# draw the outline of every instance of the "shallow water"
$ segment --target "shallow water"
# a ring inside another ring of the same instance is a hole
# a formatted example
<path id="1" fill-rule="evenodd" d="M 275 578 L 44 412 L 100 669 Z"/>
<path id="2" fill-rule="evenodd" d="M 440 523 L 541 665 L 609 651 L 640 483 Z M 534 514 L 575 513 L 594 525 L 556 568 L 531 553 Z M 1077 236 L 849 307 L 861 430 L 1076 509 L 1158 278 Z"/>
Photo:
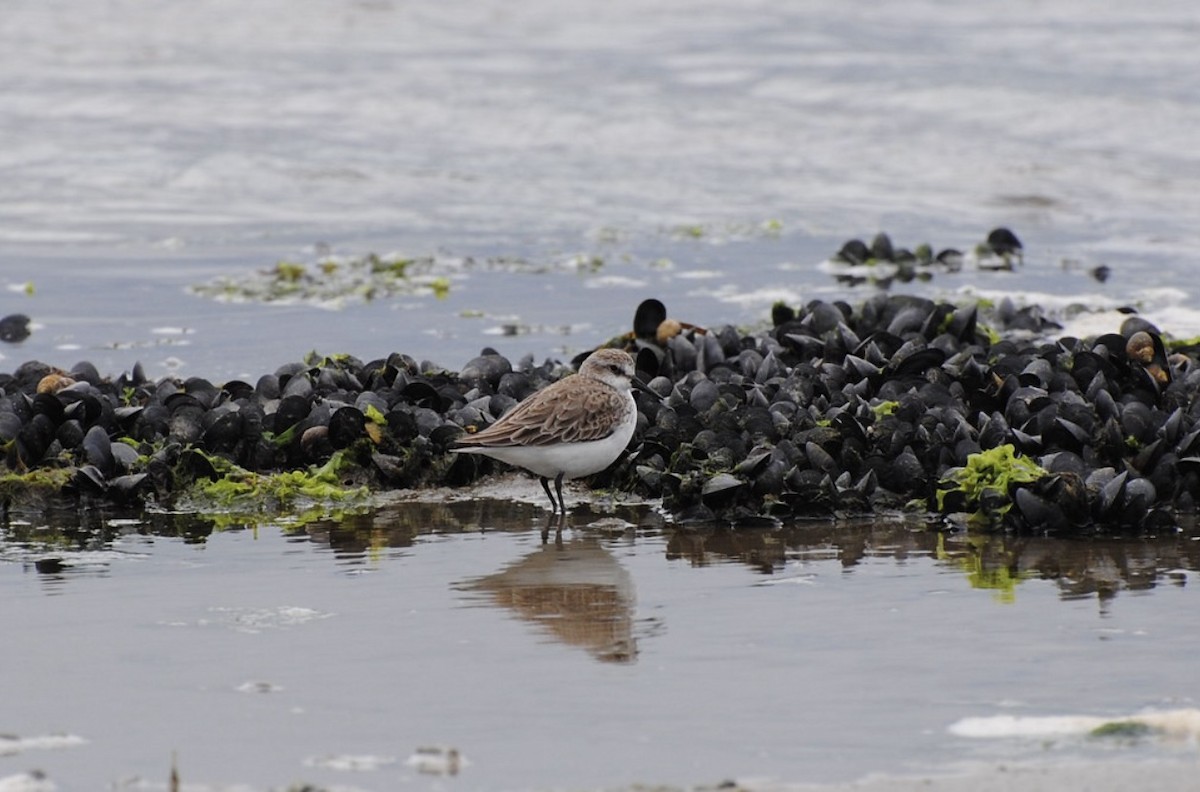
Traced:
<path id="1" fill-rule="evenodd" d="M 4 730 L 24 739 L 69 734 L 81 744 L 0 755 L 0 775 L 38 767 L 63 788 L 162 788 L 174 754 L 184 784 L 277 788 L 300 781 L 365 789 L 447 787 L 449 776 L 424 774 L 408 760 L 422 746 L 451 747 L 465 760 L 450 786 L 474 789 L 596 788 L 633 783 L 715 783 L 728 778 L 769 778 L 784 782 L 845 782 L 873 772 L 925 771 L 983 759 L 1110 757 L 1177 758 L 1196 749 L 1148 741 L 1101 744 L 1079 737 L 978 740 L 951 735 L 949 727 L 967 716 L 1076 714 L 1118 718 L 1143 709 L 1195 706 L 1194 659 L 1200 643 L 1194 615 L 1200 536 L 1071 541 L 942 535 L 919 523 L 814 523 L 768 532 L 693 532 L 674 528 L 641 506 L 618 506 L 612 514 L 577 508 L 559 542 L 541 543 L 545 515 L 528 505 L 479 499 L 442 503 L 401 502 L 374 513 L 289 528 L 271 525 L 215 532 L 194 518 L 163 515 L 127 522 L 91 514 L 86 530 L 50 528 L 41 517 L 7 524 L 1 546 L 2 633 L 11 637 L 0 662 L 5 687 Z"/>

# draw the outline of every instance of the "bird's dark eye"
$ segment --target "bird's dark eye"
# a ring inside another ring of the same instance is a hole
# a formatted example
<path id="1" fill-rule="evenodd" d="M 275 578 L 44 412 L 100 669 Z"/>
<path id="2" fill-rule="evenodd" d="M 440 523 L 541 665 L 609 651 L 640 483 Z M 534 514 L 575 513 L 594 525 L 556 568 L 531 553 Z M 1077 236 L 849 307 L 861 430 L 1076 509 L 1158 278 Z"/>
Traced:
<path id="1" fill-rule="evenodd" d="M 622 371 L 621 367 L 615 364 L 610 365 L 610 369 L 614 374 L 621 375 Z"/>

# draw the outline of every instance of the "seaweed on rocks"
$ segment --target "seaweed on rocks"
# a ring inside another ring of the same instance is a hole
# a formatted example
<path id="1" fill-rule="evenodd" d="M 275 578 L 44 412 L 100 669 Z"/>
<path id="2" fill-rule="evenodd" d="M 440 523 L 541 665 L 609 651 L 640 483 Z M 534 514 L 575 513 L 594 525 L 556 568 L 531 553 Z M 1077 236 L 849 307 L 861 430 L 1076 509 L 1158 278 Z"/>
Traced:
<path id="1" fill-rule="evenodd" d="M 638 306 L 633 331 L 608 342 L 632 351 L 648 390 L 637 392 L 638 426 L 627 452 L 591 485 L 656 499 L 681 522 L 719 520 L 748 525 L 779 519 L 822 518 L 901 510 L 944 515 L 953 522 L 975 513 L 989 529 L 1068 533 L 1165 528 L 1196 507 L 1200 483 L 1200 346 L 1165 339 L 1160 330 L 1134 315 L 1117 332 L 1086 339 L 1056 336 L 1060 328 L 1036 310 L 879 293 L 857 306 L 816 300 L 801 306 L 776 305 L 770 327 L 753 331 L 678 321 L 655 299 Z M 85 362 L 66 370 L 33 360 L 0 377 L 0 442 L 4 452 L 0 496 L 8 505 L 50 498 L 168 506 L 195 503 L 198 495 L 287 503 L 289 497 L 334 499 L 374 490 L 466 485 L 502 467 L 492 459 L 447 454 L 456 436 L 488 425 L 529 394 L 572 371 L 557 361 L 512 360 L 488 348 L 457 372 L 402 354 L 365 362 L 348 355 L 317 356 L 284 365 L 254 381 L 215 383 L 198 377 L 149 380 L 139 366 L 112 379 Z M 878 239 L 842 255 L 906 257 Z"/>

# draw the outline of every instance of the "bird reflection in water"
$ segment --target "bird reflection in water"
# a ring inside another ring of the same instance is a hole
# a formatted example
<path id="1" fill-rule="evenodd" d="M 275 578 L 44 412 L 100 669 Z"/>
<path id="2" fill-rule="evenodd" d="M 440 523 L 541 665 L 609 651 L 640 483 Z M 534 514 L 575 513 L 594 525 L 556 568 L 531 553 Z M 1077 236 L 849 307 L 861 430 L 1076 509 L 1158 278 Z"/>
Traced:
<path id="1" fill-rule="evenodd" d="M 601 662 L 630 663 L 636 659 L 637 649 L 633 631 L 635 592 L 631 576 L 597 538 L 588 536 L 562 541 L 560 536 L 554 543 L 541 545 L 537 550 L 496 573 L 467 582 L 462 588 L 486 595 L 492 604 L 512 610 L 520 619 L 533 623 L 554 640 L 583 649 Z"/>

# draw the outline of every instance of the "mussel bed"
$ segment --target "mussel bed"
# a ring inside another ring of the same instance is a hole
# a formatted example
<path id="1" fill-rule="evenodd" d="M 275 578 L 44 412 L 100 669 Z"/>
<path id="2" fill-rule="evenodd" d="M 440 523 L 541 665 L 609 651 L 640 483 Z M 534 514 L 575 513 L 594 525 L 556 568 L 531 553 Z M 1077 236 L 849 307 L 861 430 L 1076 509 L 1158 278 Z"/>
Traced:
<path id="1" fill-rule="evenodd" d="M 1001 529 L 1065 532 L 1164 528 L 1194 512 L 1200 487 L 1200 347 L 1182 343 L 1166 345 L 1158 328 L 1133 315 L 1118 332 L 1091 338 L 1062 337 L 1036 307 L 954 305 L 917 297 L 881 294 L 858 305 L 815 301 L 799 308 L 776 305 L 770 327 L 751 331 L 680 324 L 640 329 L 612 342 L 628 346 L 649 389 L 636 392 L 640 423 L 626 454 L 590 485 L 662 500 L 664 508 L 681 521 L 753 522 L 913 510 Z M 287 364 L 253 382 L 233 381 L 218 385 L 198 377 L 149 380 L 139 366 L 112 379 L 85 361 L 67 371 L 32 361 L 0 376 L 0 439 L 5 453 L 0 495 L 6 507 L 53 498 L 169 507 L 196 485 L 238 473 L 332 472 L 337 486 L 387 489 L 466 485 L 502 467 L 487 458 L 446 452 L 460 432 L 492 422 L 521 399 L 572 370 L 560 361 L 510 360 L 487 348 L 457 373 L 400 353 L 368 363 L 342 354 Z M 1000 468 L 1022 464 L 1022 476 Z"/>

